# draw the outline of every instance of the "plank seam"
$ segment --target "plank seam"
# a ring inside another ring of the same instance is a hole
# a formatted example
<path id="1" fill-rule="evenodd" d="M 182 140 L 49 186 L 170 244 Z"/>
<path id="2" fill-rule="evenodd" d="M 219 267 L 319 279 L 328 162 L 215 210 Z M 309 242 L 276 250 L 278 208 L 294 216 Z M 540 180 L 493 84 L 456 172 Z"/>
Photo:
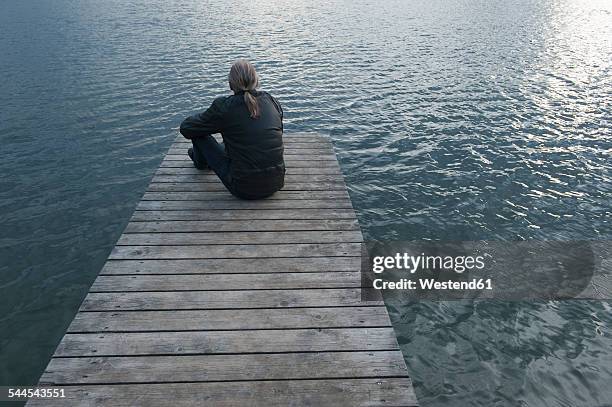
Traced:
<path id="1" fill-rule="evenodd" d="M 109 382 L 79 383 L 74 382 L 66 383 L 58 383 L 50 381 L 41 381 L 41 384 L 45 385 L 50 384 L 67 387 L 76 386 L 117 385 L 161 384 L 202 383 L 223 383 L 246 382 L 273 382 L 318 380 L 322 381 L 329 380 L 346 380 L 369 379 L 390 379 L 394 378 L 399 379 L 410 379 L 410 375 L 388 375 L 374 376 L 370 375 L 362 376 L 352 376 L 304 377 L 268 379 L 263 378 L 257 379 L 225 380 L 212 380 L 208 381 L 200 380 L 178 381 L 152 381 L 130 382 L 126 381 L 122 382 Z"/>
<path id="2" fill-rule="evenodd" d="M 391 324 L 387 325 L 338 325 L 321 327 L 323 326 L 286 327 L 272 328 L 246 328 L 224 329 L 184 329 L 162 330 L 114 330 L 92 331 L 74 331 L 68 330 L 65 334 L 77 334 L 81 335 L 88 334 L 127 333 L 148 333 L 199 332 L 217 332 L 256 331 L 275 331 L 298 330 L 311 330 L 346 329 L 361 328 L 365 329 L 386 328 L 394 328 Z"/>
<path id="3" fill-rule="evenodd" d="M 354 286 L 344 286 L 322 287 L 299 287 L 291 288 L 293 287 L 285 288 L 254 288 L 232 289 L 223 289 L 219 288 L 213 289 L 188 289 L 158 290 L 121 290 L 113 291 L 103 290 L 99 291 L 90 290 L 89 293 L 104 294 L 117 294 L 140 293 L 157 293 L 200 292 L 232 292 L 255 291 L 290 291 L 313 290 L 336 289 L 356 289 L 364 287 L 352 285 Z"/>
<path id="4" fill-rule="evenodd" d="M 171 311 L 210 311 L 231 310 L 229 311 L 238 310 L 256 310 L 279 309 L 291 309 L 314 308 L 310 306 L 276 307 L 271 309 L 268 305 L 267 307 L 245 307 L 223 308 L 204 308 L 200 307 L 190 308 L 170 308 L 124 309 L 81 309 L 77 312 L 83 313 L 90 312 L 148 312 Z M 364 308 L 371 307 L 386 307 L 381 301 L 372 301 L 378 304 L 366 305 L 362 302 L 358 304 L 336 305 L 327 305 L 323 308 L 337 308 L 364 307 Z"/>
<path id="5" fill-rule="evenodd" d="M 103 354 L 76 356 L 52 356 L 52 359 L 75 359 L 98 358 L 131 358 L 154 357 L 175 357 L 198 356 L 222 356 L 259 355 L 279 355 L 302 354 L 340 353 L 388 352 L 399 351 L 399 346 L 395 348 L 367 349 L 337 350 L 319 350 L 313 351 L 301 350 L 282 352 L 232 352 L 208 353 L 202 352 L 180 353 L 165 353 L 143 354 L 115 354 Z"/>
<path id="6" fill-rule="evenodd" d="M 340 270 L 326 270 L 324 271 L 298 271 L 276 272 L 230 272 L 214 273 L 204 272 L 196 273 L 198 272 L 178 273 L 104 273 L 100 273 L 99 276 L 171 276 L 194 275 L 207 275 L 211 276 L 216 275 L 220 276 L 227 275 L 244 275 L 246 276 L 274 274 L 278 275 L 295 274 L 316 274 L 339 273 L 360 273 L 360 271 Z"/>

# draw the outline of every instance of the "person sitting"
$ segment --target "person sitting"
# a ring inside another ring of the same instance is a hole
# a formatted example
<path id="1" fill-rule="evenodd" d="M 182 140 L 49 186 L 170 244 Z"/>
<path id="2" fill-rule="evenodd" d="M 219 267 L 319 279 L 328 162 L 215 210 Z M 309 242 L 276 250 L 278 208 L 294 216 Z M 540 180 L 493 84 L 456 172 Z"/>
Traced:
<path id="1" fill-rule="evenodd" d="M 257 90 L 259 83 L 259 78 L 254 66 L 246 60 L 238 60 L 231 67 L 228 79 L 233 95 L 216 98 L 206 111 L 189 117 L 180 124 L 180 133 L 192 142 L 192 147 L 188 149 L 188 155 L 199 170 L 212 169 L 231 194 L 242 199 L 261 199 L 272 195 L 284 186 L 285 165 L 283 157 L 283 111 L 279 102 L 267 92 Z M 220 132 L 224 143 L 218 143 L 212 135 Z"/>

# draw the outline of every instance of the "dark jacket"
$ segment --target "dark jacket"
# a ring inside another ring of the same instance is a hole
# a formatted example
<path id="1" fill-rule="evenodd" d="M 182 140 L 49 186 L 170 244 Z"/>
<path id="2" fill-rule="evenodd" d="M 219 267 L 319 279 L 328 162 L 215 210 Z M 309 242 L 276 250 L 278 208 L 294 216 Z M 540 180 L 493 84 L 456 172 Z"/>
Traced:
<path id="1" fill-rule="evenodd" d="M 181 124 L 180 131 L 183 136 L 189 139 L 220 133 L 223 138 L 226 153 L 230 161 L 230 176 L 231 192 L 238 196 L 248 199 L 255 199 L 271 195 L 283 187 L 285 169 L 283 157 L 283 144 L 282 140 L 283 128 L 283 111 L 278 101 L 265 91 L 253 92 L 259 104 L 260 116 L 256 119 L 252 119 L 245 103 L 243 93 L 217 98 L 207 110 L 188 118 Z"/>

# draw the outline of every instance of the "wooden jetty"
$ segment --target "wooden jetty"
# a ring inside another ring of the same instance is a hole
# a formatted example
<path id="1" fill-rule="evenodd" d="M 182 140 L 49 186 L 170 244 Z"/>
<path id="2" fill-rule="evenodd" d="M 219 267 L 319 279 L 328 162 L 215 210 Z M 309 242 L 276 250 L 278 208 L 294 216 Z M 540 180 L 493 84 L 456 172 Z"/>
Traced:
<path id="1" fill-rule="evenodd" d="M 170 148 L 131 219 L 77 313 L 40 380 L 41 385 L 63 386 L 67 399 L 31 400 L 27 405 L 132 406 L 413 406 L 418 403 L 383 302 L 360 302 L 360 246 L 362 236 L 330 139 L 316 134 L 290 134 L 285 136 L 286 187 L 270 198 L 262 201 L 241 201 L 231 196 L 212 172 L 195 170 L 186 154 L 189 143 L 180 136 Z"/>

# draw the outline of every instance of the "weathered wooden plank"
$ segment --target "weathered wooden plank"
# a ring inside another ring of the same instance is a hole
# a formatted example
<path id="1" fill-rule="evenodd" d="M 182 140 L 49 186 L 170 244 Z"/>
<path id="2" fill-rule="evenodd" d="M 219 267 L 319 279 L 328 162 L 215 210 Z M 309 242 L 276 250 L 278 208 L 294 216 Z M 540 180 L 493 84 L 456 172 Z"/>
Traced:
<path id="1" fill-rule="evenodd" d="M 283 142 L 292 142 L 296 141 L 300 142 L 317 141 L 331 141 L 331 136 L 322 134 L 315 132 L 292 132 L 290 133 L 284 133 L 282 137 L 283 137 Z M 191 141 L 180 134 L 175 139 L 174 143 L 179 142 L 189 142 Z M 222 140 L 222 136 L 219 134 L 214 134 L 215 139 L 219 142 L 223 141 Z"/>
<path id="2" fill-rule="evenodd" d="M 219 245 L 225 244 L 229 245 L 244 244 L 261 244 L 324 243 L 362 242 L 361 231 L 353 230 L 348 231 L 285 231 L 263 232 L 226 232 L 218 233 L 214 232 L 166 233 L 137 233 L 125 234 L 117 241 L 117 246 L 147 246 L 162 245 L 189 246 L 210 244 Z"/>
<path id="3" fill-rule="evenodd" d="M 336 161 L 336 156 L 328 151 L 324 150 L 303 150 L 297 154 L 292 154 L 288 152 L 284 154 L 284 160 L 286 164 L 291 163 L 292 160 L 309 161 Z M 184 161 L 191 162 L 191 160 L 185 152 L 181 152 L 178 154 L 167 154 L 164 159 L 164 161 Z"/>
<path id="4" fill-rule="evenodd" d="M 356 288 L 346 289 L 315 289 L 293 290 L 257 290 L 223 291 L 140 292 L 110 293 L 89 293 L 81 306 L 81 311 L 150 310 L 210 309 L 263 308 L 273 308 L 347 306 L 363 305 L 360 294 L 360 289 Z M 379 305 L 383 303 L 373 301 L 366 304 Z"/>
<path id="5" fill-rule="evenodd" d="M 242 201 L 232 196 L 228 191 L 206 192 L 190 192 L 186 191 L 181 193 L 169 192 L 146 192 L 143 196 L 142 201 L 160 201 L 183 200 L 210 201 Z M 324 191 L 282 191 L 282 190 L 265 199 L 265 201 L 274 200 L 294 200 L 311 199 L 315 200 L 324 199 L 349 199 L 348 192 L 340 190 Z"/>
<path id="6" fill-rule="evenodd" d="M 286 289 L 311 288 L 336 288 L 361 287 L 360 272 L 321 272 L 319 273 L 269 273 L 261 274 L 257 273 L 237 274 L 186 274 L 169 276 L 165 275 L 109 275 L 98 276 L 88 292 L 116 292 L 139 291 L 180 291 L 203 290 Z"/>
<path id="7" fill-rule="evenodd" d="M 117 245 L 124 246 L 177 245 L 186 246 L 190 245 L 223 244 L 271 244 L 310 243 L 329 243 L 362 242 L 361 232 L 355 228 L 351 230 L 325 230 L 313 231 L 309 230 L 297 231 L 224 231 L 220 234 L 218 230 L 197 232 L 133 233 L 126 233 L 119 240 Z"/>
<path id="8" fill-rule="evenodd" d="M 213 201 L 174 200 L 162 201 L 141 201 L 137 206 L 136 210 L 195 210 L 218 209 L 222 210 L 243 209 L 261 210 L 270 209 L 324 209 L 337 208 L 352 209 L 352 204 L 348 198 L 339 198 L 337 199 L 328 199 L 310 200 L 306 199 L 300 200 L 239 200 Z"/>
<path id="9" fill-rule="evenodd" d="M 157 175 L 153 177 L 152 182 L 157 183 L 207 183 L 205 182 L 219 183 L 219 179 L 215 173 L 210 171 L 202 171 L 202 173 L 181 175 Z M 290 184 L 294 182 L 303 183 L 326 182 L 339 182 L 343 181 L 342 177 L 337 174 L 287 174 L 285 177 L 285 183 Z"/>
<path id="10" fill-rule="evenodd" d="M 304 144 L 311 147 L 306 148 L 312 148 L 312 145 L 321 145 L 333 148 L 330 138 L 318 136 L 315 135 L 311 137 L 303 137 L 283 136 L 283 144 L 285 148 L 289 148 L 295 145 L 300 145 Z M 191 147 L 193 143 L 189 140 L 184 138 L 178 139 L 171 145 L 177 147 Z M 223 142 L 223 138 L 219 136 L 215 136 L 218 142 Z"/>
<path id="11" fill-rule="evenodd" d="M 151 183 L 146 191 L 153 192 L 168 192 L 172 191 L 176 192 L 203 191 L 227 191 L 224 185 L 220 183 L 205 183 Z M 346 186 L 343 180 L 340 180 L 332 182 L 293 182 L 285 185 L 283 190 L 288 191 L 319 191 L 342 190 L 346 190 Z"/>
<path id="12" fill-rule="evenodd" d="M 143 201 L 240 201 L 235 197 L 227 191 L 208 192 L 196 191 L 192 192 L 188 191 L 184 191 L 179 193 L 173 192 L 145 192 L 142 198 Z M 285 201 L 303 199 L 349 199 L 349 195 L 347 191 L 278 191 L 273 195 L 263 200 L 266 201 L 281 200 Z"/>
<path id="13" fill-rule="evenodd" d="M 173 356 L 53 358 L 41 378 L 41 383 L 54 384 L 96 384 L 126 382 L 131 383 L 164 382 L 179 382 L 192 381 L 197 382 L 235 380 L 271 380 L 374 377 L 408 377 L 400 351 L 367 351 L 360 352 L 287 353 L 273 354 L 205 355 Z"/>
<path id="14" fill-rule="evenodd" d="M 300 159 L 300 157 L 291 156 L 285 158 L 285 163 L 288 168 L 310 168 L 315 167 L 320 168 L 331 167 L 335 168 L 339 166 L 337 160 L 320 160 L 315 163 L 312 162 L 312 160 Z M 160 168 L 194 168 L 193 163 L 189 160 L 181 159 L 179 160 L 165 160 L 160 163 Z"/>
<path id="15" fill-rule="evenodd" d="M 283 144 L 286 149 L 291 148 L 313 148 L 313 145 L 326 147 L 332 150 L 333 146 L 330 139 L 326 138 L 313 138 L 315 139 L 302 138 L 284 137 Z M 192 147 L 192 142 L 186 139 L 178 140 L 173 143 L 172 146 L 175 147 L 187 148 Z"/>
<path id="16" fill-rule="evenodd" d="M 305 156 L 323 154 L 327 155 L 333 153 L 332 149 L 325 145 L 320 145 L 316 143 L 312 143 L 310 147 L 296 149 L 290 148 L 285 148 L 283 152 L 283 157 L 294 156 Z M 166 155 L 187 155 L 188 148 L 182 147 L 177 147 L 173 145 L 168 151 Z"/>
<path id="17" fill-rule="evenodd" d="M 123 233 L 189 232 L 204 232 L 211 231 L 220 232 L 243 231 L 297 231 L 302 230 L 306 231 L 319 230 L 360 230 L 356 220 L 344 220 L 255 220 L 209 221 L 170 221 L 148 222 L 130 222 Z"/>
<path id="18" fill-rule="evenodd" d="M 333 146 L 329 137 L 317 137 L 316 135 L 309 137 L 293 137 L 289 136 L 287 137 L 283 137 L 283 143 L 286 147 L 288 146 L 303 145 L 301 144 L 310 145 L 314 143 L 320 145 L 326 145 L 333 149 Z"/>
<path id="19" fill-rule="evenodd" d="M 361 266 L 361 258 L 357 256 L 353 257 L 336 257 L 277 258 L 193 259 L 155 260 L 108 260 L 99 275 L 134 274 L 184 274 L 205 273 L 209 274 L 246 273 L 286 272 L 290 273 L 307 272 L 342 271 L 359 271 Z"/>
<path id="20" fill-rule="evenodd" d="M 355 212 L 351 209 L 300 209 L 284 210 L 280 209 L 272 210 L 237 210 L 231 211 L 210 210 L 191 210 L 169 211 L 135 211 L 132 217 L 132 221 L 162 221 L 181 220 L 185 221 L 194 220 L 250 220 L 318 220 L 349 219 L 355 219 Z"/>
<path id="21" fill-rule="evenodd" d="M 367 379 L 345 379 L 260 381 L 187 383 L 100 385 L 72 386 L 64 387 L 67 398 L 45 399 L 32 399 L 27 406 L 63 407 L 67 405 L 78 407 L 96 406 L 101 407 L 167 407 L 171 405 L 175 407 L 209 406 L 222 407 L 250 406 L 255 407 L 318 406 L 359 407 L 404 406 L 416 406 L 416 398 L 409 378 L 369 378 Z"/>
<path id="22" fill-rule="evenodd" d="M 361 252 L 361 243 L 329 243 L 325 244 L 280 244 L 268 245 L 264 244 L 222 245 L 164 246 L 115 246 L 108 259 L 176 259 L 187 258 L 191 259 L 206 258 L 237 258 L 278 257 L 309 257 L 358 256 Z"/>
<path id="23" fill-rule="evenodd" d="M 298 154 L 302 150 L 309 150 L 307 151 L 315 150 L 324 151 L 327 153 L 333 150 L 333 145 L 329 142 L 304 142 L 288 141 L 284 143 L 284 153 L 291 152 Z M 174 143 L 168 151 L 169 154 L 186 154 L 189 147 L 193 147 L 191 143 Z"/>
<path id="24" fill-rule="evenodd" d="M 391 325 L 385 306 L 357 306 L 352 307 L 243 309 L 238 312 L 233 309 L 199 310 L 143 311 L 79 312 L 68 329 L 68 333 L 107 332 L 142 332 L 210 330 L 244 330 L 267 329 L 274 330 L 314 328 L 371 327 L 390 327 Z"/>
<path id="25" fill-rule="evenodd" d="M 165 200 L 187 200 L 210 201 L 242 201 L 232 195 L 227 191 L 214 191 L 210 192 L 194 191 L 193 192 L 185 191 L 180 193 L 170 192 L 145 192 L 142 199 L 147 201 L 150 200 L 156 201 Z M 275 200 L 291 200 L 312 199 L 316 200 L 321 199 L 349 199 L 349 195 L 347 191 L 338 190 L 324 191 L 285 191 L 281 190 L 271 196 L 264 199 L 264 201 Z"/>
<path id="26" fill-rule="evenodd" d="M 339 167 L 319 167 L 315 166 L 307 167 L 290 167 L 292 166 L 286 168 L 286 175 L 335 175 L 342 178 L 342 173 Z M 155 175 L 180 175 L 203 174 L 212 173 L 211 170 L 200 170 L 192 166 L 191 167 L 177 168 L 167 168 L 161 167 L 156 171 Z"/>
<path id="27" fill-rule="evenodd" d="M 331 351 L 395 350 L 399 348 L 392 328 L 336 328 L 330 329 L 287 329 L 282 331 L 270 330 L 168 332 L 140 333 L 116 333 L 68 334 L 64 336 L 55 353 L 54 357 L 124 356 L 149 355 L 219 354 L 248 353 L 314 352 Z"/>
<path id="28" fill-rule="evenodd" d="M 288 148 L 284 149 L 283 155 L 284 157 L 293 155 L 306 157 L 310 155 L 326 154 L 330 154 L 330 148 L 324 145 L 320 147 L 318 144 L 314 144 L 308 148 L 296 149 Z M 168 151 L 168 155 L 179 155 L 183 154 L 187 155 L 187 149 L 182 147 L 176 147 L 172 146 Z"/>
<path id="29" fill-rule="evenodd" d="M 309 131 L 297 131 L 299 132 L 295 132 L 287 133 L 283 134 L 283 140 L 290 138 L 301 139 L 307 139 L 320 138 L 326 140 L 331 140 L 331 137 L 327 134 L 323 134 L 315 132 Z"/>

